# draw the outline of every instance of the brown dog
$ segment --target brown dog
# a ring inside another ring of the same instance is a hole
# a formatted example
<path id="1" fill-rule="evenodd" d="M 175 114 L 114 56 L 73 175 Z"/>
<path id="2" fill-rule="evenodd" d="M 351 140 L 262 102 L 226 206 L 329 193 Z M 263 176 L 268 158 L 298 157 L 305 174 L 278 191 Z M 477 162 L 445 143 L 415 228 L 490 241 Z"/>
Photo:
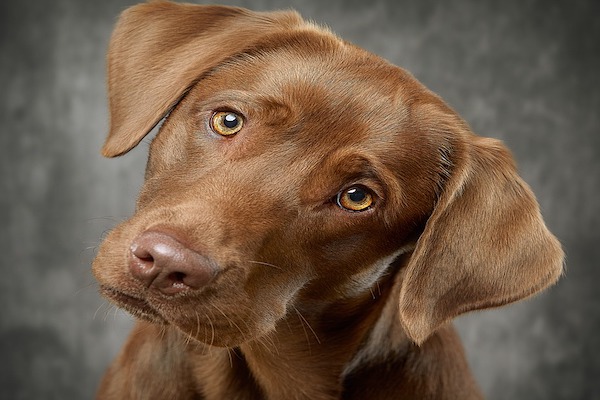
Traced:
<path id="1" fill-rule="evenodd" d="M 346 42 L 290 12 L 258 13 L 236 8 L 155 2 L 132 7 L 120 17 L 109 48 L 109 86 L 111 129 L 102 154 L 111 158 L 129 152 L 163 117 L 168 116 L 151 146 L 145 181 L 134 216 L 114 229 L 103 242 L 92 268 L 105 296 L 141 319 L 123 351 L 108 372 L 98 393 L 101 399 L 471 399 L 481 397 L 466 364 L 461 345 L 449 321 L 467 311 L 502 305 L 531 295 L 554 283 L 561 276 L 563 256 L 559 243 L 545 228 L 532 192 L 518 176 L 510 154 L 499 141 L 475 136 L 451 109 L 405 71 Z"/>

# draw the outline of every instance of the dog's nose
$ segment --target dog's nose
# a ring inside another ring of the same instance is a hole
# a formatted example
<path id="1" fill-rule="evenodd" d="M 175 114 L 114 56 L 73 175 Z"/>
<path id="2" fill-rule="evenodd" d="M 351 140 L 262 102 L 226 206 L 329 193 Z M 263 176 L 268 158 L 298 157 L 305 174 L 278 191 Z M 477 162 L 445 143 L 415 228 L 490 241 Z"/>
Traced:
<path id="1" fill-rule="evenodd" d="M 198 289 L 206 285 L 215 274 L 216 270 L 214 264 L 197 252 L 187 247 L 171 235 L 162 232 L 146 231 L 134 239 L 130 248 L 131 252 L 129 267 L 131 274 L 138 280 L 147 287 L 160 290 L 164 294 L 173 295 L 189 289 Z"/>

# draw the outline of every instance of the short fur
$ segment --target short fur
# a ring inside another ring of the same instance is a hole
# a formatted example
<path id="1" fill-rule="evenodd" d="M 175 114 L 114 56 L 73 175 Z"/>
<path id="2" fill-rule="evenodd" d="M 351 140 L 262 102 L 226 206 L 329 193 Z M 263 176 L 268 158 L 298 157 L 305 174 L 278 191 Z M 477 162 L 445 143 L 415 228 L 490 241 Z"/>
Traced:
<path id="1" fill-rule="evenodd" d="M 102 153 L 110 158 L 130 151 L 163 117 L 168 116 L 151 146 L 146 176 L 134 216 L 116 227 L 102 243 L 92 268 L 104 295 L 140 319 L 122 352 L 106 374 L 99 391 L 98 399 L 476 399 L 482 397 L 469 371 L 459 339 L 449 322 L 457 315 L 472 310 L 498 306 L 530 296 L 554 283 L 562 273 L 562 248 L 543 223 L 534 195 L 517 174 L 511 155 L 499 141 L 476 136 L 452 109 L 405 71 L 288 12 L 257 13 L 238 8 L 153 2 L 132 7 L 122 14 L 112 37 L 108 54 L 111 127 Z M 142 283 L 131 274 L 133 243 L 148 232 L 157 232 L 208 263 L 215 276 L 200 287 L 186 286 L 185 278 L 174 295 Z M 374 205 L 362 213 L 345 211 L 335 201 L 337 193 L 357 184 L 373 192 Z M 215 111 L 234 111 L 244 117 L 244 128 L 231 138 L 215 134 L 208 122 Z"/>

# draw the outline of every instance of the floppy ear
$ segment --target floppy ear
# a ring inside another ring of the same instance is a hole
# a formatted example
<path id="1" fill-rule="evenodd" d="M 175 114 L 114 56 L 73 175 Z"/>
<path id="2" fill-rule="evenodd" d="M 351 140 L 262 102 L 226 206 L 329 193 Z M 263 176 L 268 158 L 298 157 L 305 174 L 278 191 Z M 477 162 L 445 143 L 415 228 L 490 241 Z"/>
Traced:
<path id="1" fill-rule="evenodd" d="M 400 295 L 400 312 L 402 323 L 409 337 L 419 344 L 425 341 L 437 328 L 457 315 L 472 310 L 498 306 L 527 297 L 554 283 L 562 273 L 563 253 L 559 243 L 547 229 L 541 217 L 535 197 L 524 181 L 518 176 L 511 156 L 506 148 L 496 140 L 478 137 L 469 132 L 463 139 L 462 154 L 456 158 L 453 170 L 416 246 L 415 250 L 408 264 Z"/>
<path id="2" fill-rule="evenodd" d="M 204 6 L 163 2 L 152 2 L 131 7 L 122 14 L 111 37 L 108 53 L 108 78 L 109 108 L 111 117 L 109 134 L 102 151 L 103 155 L 110 157 L 121 155 L 132 149 L 159 122 L 202 75 L 231 57 L 249 49 L 261 38 L 302 24 L 302 19 L 295 12 L 258 13 L 239 8 L 220 6 Z"/>

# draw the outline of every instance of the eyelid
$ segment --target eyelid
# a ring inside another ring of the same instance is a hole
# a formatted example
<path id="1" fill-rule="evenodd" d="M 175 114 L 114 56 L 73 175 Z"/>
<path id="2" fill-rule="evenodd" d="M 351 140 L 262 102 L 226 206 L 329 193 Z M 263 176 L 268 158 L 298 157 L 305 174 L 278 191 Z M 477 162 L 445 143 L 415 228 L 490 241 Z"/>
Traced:
<path id="1" fill-rule="evenodd" d="M 353 187 L 358 187 L 362 188 L 370 193 L 374 196 L 375 200 L 384 199 L 384 188 L 378 179 L 368 178 L 363 178 L 361 179 L 357 179 L 352 181 L 352 183 L 346 184 L 340 187 L 340 188 L 335 195 L 349 189 Z"/>
<path id="2" fill-rule="evenodd" d="M 240 90 L 226 90 L 200 99 L 194 106 L 197 112 L 218 111 L 240 111 L 248 109 L 252 109 L 256 107 L 254 97 L 248 92 Z"/>

